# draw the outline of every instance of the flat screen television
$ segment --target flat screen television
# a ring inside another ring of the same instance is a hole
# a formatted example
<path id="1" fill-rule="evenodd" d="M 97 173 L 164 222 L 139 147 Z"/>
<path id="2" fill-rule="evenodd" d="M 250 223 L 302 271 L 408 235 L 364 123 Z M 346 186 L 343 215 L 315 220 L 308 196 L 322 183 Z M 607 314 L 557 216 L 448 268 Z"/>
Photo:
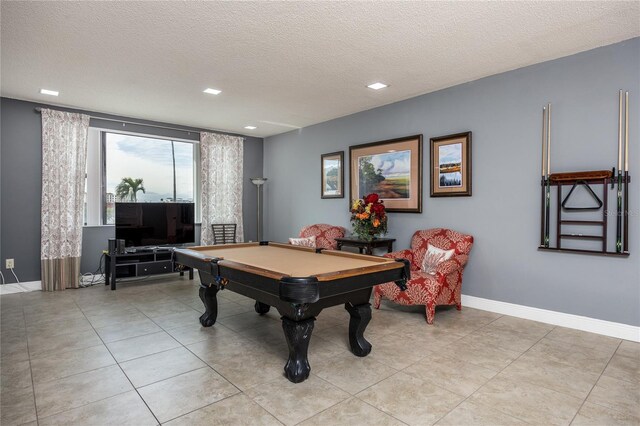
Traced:
<path id="1" fill-rule="evenodd" d="M 194 209 L 194 203 L 167 203 L 163 202 L 149 203 L 117 202 L 115 206 L 115 217 L 116 239 L 124 239 L 126 247 L 140 247 L 187 244 L 195 242 Z"/>

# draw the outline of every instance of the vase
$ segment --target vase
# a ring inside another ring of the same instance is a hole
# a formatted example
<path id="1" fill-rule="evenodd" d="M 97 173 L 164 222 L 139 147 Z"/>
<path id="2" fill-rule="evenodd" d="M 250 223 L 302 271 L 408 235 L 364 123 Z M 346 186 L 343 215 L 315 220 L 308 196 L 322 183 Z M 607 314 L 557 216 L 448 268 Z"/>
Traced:
<path id="1" fill-rule="evenodd" d="M 354 232 L 354 233 L 358 238 L 359 240 L 370 241 L 375 240 L 373 239 L 377 238 L 378 233 L 372 230 L 365 232 Z"/>

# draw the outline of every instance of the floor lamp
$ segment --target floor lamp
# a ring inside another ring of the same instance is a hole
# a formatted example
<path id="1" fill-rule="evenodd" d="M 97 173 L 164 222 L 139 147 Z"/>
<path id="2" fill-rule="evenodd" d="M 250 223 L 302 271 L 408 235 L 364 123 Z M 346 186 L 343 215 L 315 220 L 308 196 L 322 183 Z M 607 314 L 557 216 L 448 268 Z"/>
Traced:
<path id="1" fill-rule="evenodd" d="M 266 182 L 268 178 L 260 177 L 256 177 L 254 178 L 250 178 L 250 180 L 253 184 L 257 186 L 257 241 L 260 242 L 262 235 L 261 206 L 261 197 L 262 187 Z"/>

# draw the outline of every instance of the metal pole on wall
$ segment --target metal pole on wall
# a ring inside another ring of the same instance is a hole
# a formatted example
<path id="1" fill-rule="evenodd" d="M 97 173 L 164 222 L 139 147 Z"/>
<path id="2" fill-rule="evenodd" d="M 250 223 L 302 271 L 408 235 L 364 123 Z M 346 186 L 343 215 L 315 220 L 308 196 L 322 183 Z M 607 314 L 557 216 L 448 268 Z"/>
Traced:
<path id="1" fill-rule="evenodd" d="M 261 191 L 262 187 L 266 182 L 268 178 L 260 177 L 250 178 L 250 180 L 257 188 L 257 236 L 256 241 L 261 241 L 262 235 L 261 207 Z"/>

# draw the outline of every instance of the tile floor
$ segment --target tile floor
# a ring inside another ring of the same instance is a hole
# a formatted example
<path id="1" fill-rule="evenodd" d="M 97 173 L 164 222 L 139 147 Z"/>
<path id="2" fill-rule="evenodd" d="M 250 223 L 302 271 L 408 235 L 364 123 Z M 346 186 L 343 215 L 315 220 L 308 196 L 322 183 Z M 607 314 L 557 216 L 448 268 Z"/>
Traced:
<path id="1" fill-rule="evenodd" d="M 300 385 L 287 382 L 282 372 L 287 352 L 279 318 L 275 311 L 261 317 L 253 311 L 253 301 L 228 291 L 219 292 L 219 318 L 214 328 L 201 328 L 197 320 L 202 309 L 196 282 L 175 276 L 151 278 L 142 282 L 122 284 L 115 293 L 102 286 L 56 293 L 35 292 L 3 295 L 0 299 L 1 396 L 1 425 L 155 425 L 257 424 L 348 425 L 467 425 L 566 424 L 585 425 L 640 424 L 640 344 L 472 309 L 442 309 L 437 312 L 435 326 L 427 326 L 420 308 L 403 308 L 386 303 L 376 312 L 364 335 L 373 343 L 373 352 L 366 358 L 354 357 L 347 349 L 348 314 L 341 306 L 326 310 L 318 317 L 310 346 L 311 377 Z"/>

